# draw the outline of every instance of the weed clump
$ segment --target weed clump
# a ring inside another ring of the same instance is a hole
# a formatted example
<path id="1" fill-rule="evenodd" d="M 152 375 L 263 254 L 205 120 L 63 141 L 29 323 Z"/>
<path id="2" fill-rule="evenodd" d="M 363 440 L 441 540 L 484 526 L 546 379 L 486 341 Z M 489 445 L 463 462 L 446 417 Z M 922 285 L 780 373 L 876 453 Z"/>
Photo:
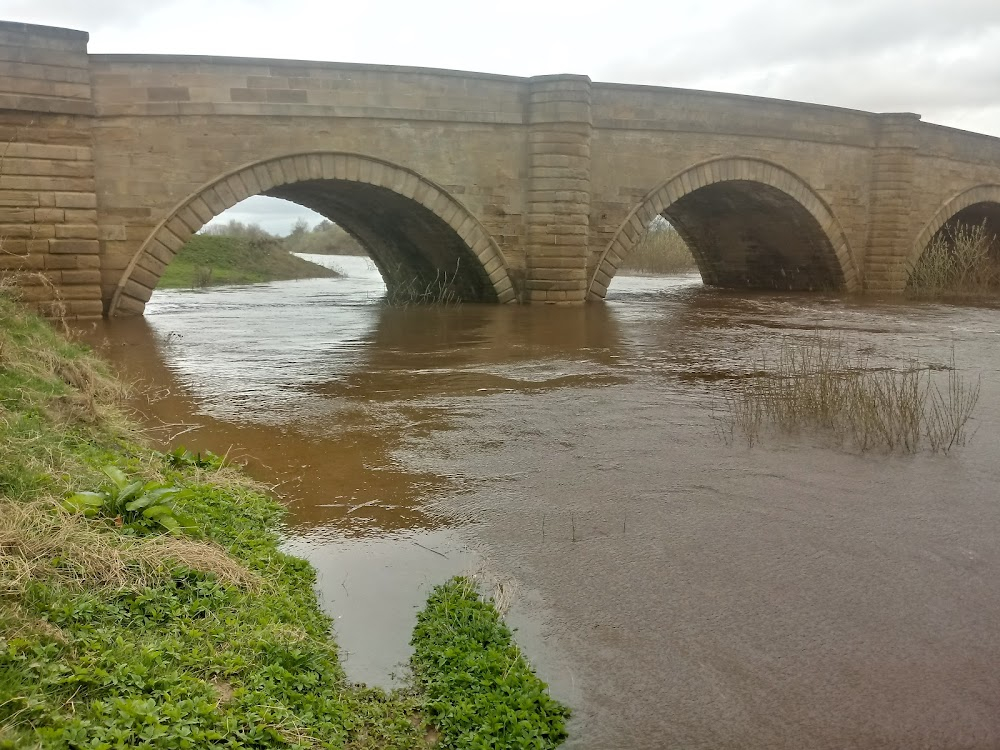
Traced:
<path id="1" fill-rule="evenodd" d="M 773 426 L 788 433 L 808 429 L 824 431 L 862 451 L 876 449 L 914 453 L 926 444 L 932 452 L 946 453 L 968 441 L 968 425 L 979 399 L 979 381 L 966 382 L 952 362 L 943 379 L 929 368 L 912 366 L 902 370 L 874 364 L 867 354 L 852 353 L 841 339 L 817 336 L 797 345 L 785 340 L 775 358 L 762 357 L 755 364 L 753 373 L 738 380 L 734 393 L 727 396 L 720 426 L 727 441 L 739 433 L 751 446 L 759 440 L 765 426 Z"/>

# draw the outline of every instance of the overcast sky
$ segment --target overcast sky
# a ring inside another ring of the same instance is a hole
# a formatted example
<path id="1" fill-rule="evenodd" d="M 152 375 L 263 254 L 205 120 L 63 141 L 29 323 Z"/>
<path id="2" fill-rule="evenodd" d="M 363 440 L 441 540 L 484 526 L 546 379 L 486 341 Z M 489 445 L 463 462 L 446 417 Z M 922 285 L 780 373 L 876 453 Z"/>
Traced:
<path id="1" fill-rule="evenodd" d="M 357 0 L 348 3 L 335 0 L 0 0 L 0 18 L 88 30 L 91 53 L 155 53 L 229 55 L 426 66 L 528 76 L 561 72 L 586 74 L 595 80 L 698 88 L 799 100 L 876 111 L 912 111 L 928 121 L 1000 136 L 1000 0 L 742 0 L 633 2 L 525 0 L 478 3 L 467 0 Z M 264 220 L 286 229 L 300 212 L 275 203 Z M 237 217 L 257 216 L 257 208 Z"/>

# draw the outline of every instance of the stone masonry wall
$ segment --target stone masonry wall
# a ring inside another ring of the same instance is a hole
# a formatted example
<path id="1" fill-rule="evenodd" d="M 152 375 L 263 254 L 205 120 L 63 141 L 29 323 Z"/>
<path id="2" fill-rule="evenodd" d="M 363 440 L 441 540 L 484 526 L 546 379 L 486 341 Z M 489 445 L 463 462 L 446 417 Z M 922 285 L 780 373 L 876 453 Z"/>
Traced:
<path id="1" fill-rule="evenodd" d="M 920 123 L 916 115 L 882 115 L 817 105 L 700 91 L 591 82 L 586 76 L 561 75 L 527 78 L 390 66 L 233 58 L 87 54 L 87 33 L 0 21 L 0 274 L 17 276 L 27 298 L 51 309 L 57 298 L 74 318 L 99 315 L 135 271 L 142 246 L 206 185 L 248 166 L 296 154 L 358 155 L 410 171 L 468 212 L 468 225 L 481 226 L 498 248 L 497 259 L 526 302 L 577 303 L 585 300 L 591 280 L 616 241 L 626 250 L 642 230 L 637 212 L 658 194 L 684 196 L 686 175 L 702 174 L 712 181 L 765 182 L 804 205 L 826 235 L 848 278 L 870 290 L 899 290 L 905 278 L 904 265 L 953 206 L 1000 196 L 1000 139 Z"/>
<path id="2" fill-rule="evenodd" d="M 78 318 L 101 316 L 99 234 L 91 137 L 92 104 L 86 33 L 24 24 L 0 23 L 0 273 L 17 278 L 24 298 L 49 313 Z"/>
<path id="3" fill-rule="evenodd" d="M 527 276 L 525 286 L 527 300 L 533 302 L 583 302 L 587 286 L 586 264 L 590 207 L 591 118 L 590 79 L 580 76 L 543 76 L 531 80 L 528 103 L 529 135 L 529 164 L 526 221 L 526 242 Z"/>
<path id="4" fill-rule="evenodd" d="M 914 179 L 914 154 L 916 147 L 916 133 L 919 122 L 919 115 L 903 113 L 882 115 L 878 143 L 873 157 L 871 183 L 872 187 L 869 216 L 868 255 L 866 259 L 865 287 L 869 289 L 878 290 L 901 289 L 905 284 L 906 271 L 901 259 L 906 257 L 906 241 L 912 234 L 912 191 Z"/>
<path id="5" fill-rule="evenodd" d="M 445 189 L 482 221 L 512 267 L 524 268 L 523 205 L 527 134 L 523 128 L 525 79 L 399 67 L 226 58 L 95 55 L 91 60 L 97 123 L 96 150 L 100 219 L 108 234 L 102 248 L 105 298 L 110 299 L 121 275 L 144 242 L 168 214 L 207 183 L 247 164 L 300 152 L 358 153 L 414 170 Z"/>

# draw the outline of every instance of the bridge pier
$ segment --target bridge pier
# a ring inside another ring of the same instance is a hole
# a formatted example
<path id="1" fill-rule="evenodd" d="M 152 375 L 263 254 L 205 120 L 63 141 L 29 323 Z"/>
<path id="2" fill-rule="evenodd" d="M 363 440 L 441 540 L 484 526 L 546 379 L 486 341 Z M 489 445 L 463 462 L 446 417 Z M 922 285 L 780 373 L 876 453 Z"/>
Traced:
<path id="1" fill-rule="evenodd" d="M 10 23 L 0 25 L 0 275 L 13 279 L 21 289 L 21 297 L 49 315 L 64 315 L 71 318 L 94 318 L 102 314 L 98 207 L 92 141 L 92 97 L 86 32 Z"/>
<path id="2" fill-rule="evenodd" d="M 587 287 L 587 263 L 591 196 L 590 185 L 592 117 L 591 108 L 591 81 L 586 75 L 537 76 L 528 81 L 529 167 L 527 198 L 525 250 L 526 268 L 525 295 L 528 302 L 567 303 L 583 303 Z"/>
<path id="3" fill-rule="evenodd" d="M 877 144 L 873 156 L 864 285 L 865 289 L 883 291 L 902 291 L 906 285 L 907 269 L 901 260 L 909 257 L 911 239 L 915 232 L 912 219 L 912 201 L 920 115 L 911 113 L 890 113 L 878 115 Z"/>

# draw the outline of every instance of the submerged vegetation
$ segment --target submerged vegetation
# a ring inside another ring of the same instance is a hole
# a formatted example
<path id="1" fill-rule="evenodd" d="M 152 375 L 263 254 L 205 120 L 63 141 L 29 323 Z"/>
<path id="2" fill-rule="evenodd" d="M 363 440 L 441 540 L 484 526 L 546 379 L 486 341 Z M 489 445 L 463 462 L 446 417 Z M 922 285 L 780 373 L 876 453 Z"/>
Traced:
<path id="1" fill-rule="evenodd" d="M 223 284 L 244 284 L 278 280 L 340 276 L 338 272 L 291 255 L 278 240 L 269 236 L 255 237 L 247 234 L 225 235 L 213 233 L 197 234 L 186 242 L 162 275 L 158 286 L 165 288 L 192 287 L 198 288 Z"/>
<path id="2" fill-rule="evenodd" d="M 643 236 L 623 260 L 620 271 L 651 275 L 656 274 L 676 274 L 694 272 L 698 270 L 697 265 L 689 249 L 677 231 L 661 218 L 652 222 Z"/>
<path id="3" fill-rule="evenodd" d="M 838 441 L 863 451 L 875 449 L 913 453 L 925 446 L 934 452 L 946 453 L 968 441 L 969 423 L 979 399 L 979 381 L 968 382 L 959 374 L 953 361 L 943 375 L 925 367 L 911 366 L 902 370 L 875 364 L 867 354 L 851 351 L 842 339 L 819 336 L 799 344 L 784 340 L 775 358 L 760 357 L 752 374 L 739 379 L 734 393 L 727 397 L 720 425 L 727 440 L 739 434 L 751 445 L 759 441 L 764 427 L 772 426 L 786 432 L 817 430 L 833 435 Z"/>
<path id="4" fill-rule="evenodd" d="M 6 297 L 0 296 L 0 597 L 0 749 L 33 748 L 424 748 L 433 740 L 432 723 L 439 720 L 444 747 L 553 747 L 563 735 L 547 728 L 548 717 L 565 715 L 521 661 L 507 660 L 502 690 L 491 671 L 449 662 L 458 643 L 468 664 L 490 659 L 495 649 L 513 653 L 504 628 L 470 589 L 463 589 L 461 606 L 481 613 L 465 620 L 433 597 L 414 637 L 416 687 L 391 694 L 348 683 L 313 590 L 314 572 L 308 563 L 280 552 L 277 532 L 284 509 L 213 454 L 176 450 L 166 455 L 149 449 L 118 407 L 124 390 L 101 362 Z M 503 700 L 517 704 L 518 728 L 495 723 L 455 724 L 450 717 L 463 715 L 466 696 L 492 693 L 498 708 Z M 545 716 L 535 719 L 529 706 L 540 707 Z M 517 738 L 500 746 L 493 737 Z"/>
<path id="5" fill-rule="evenodd" d="M 431 280 L 406 276 L 401 266 L 393 274 L 395 283 L 389 283 L 382 304 L 394 307 L 405 307 L 411 305 L 428 305 L 446 307 L 453 307 L 462 305 L 462 298 L 456 288 L 456 282 L 459 277 L 460 260 L 456 262 L 453 272 L 437 270 Z"/>
<path id="6" fill-rule="evenodd" d="M 1000 290 L 1000 245 L 996 236 L 990 234 L 985 223 L 978 225 L 955 224 L 947 226 L 935 235 L 919 259 L 908 267 L 907 293 L 912 296 L 929 298 L 983 296 L 996 295 Z"/>

